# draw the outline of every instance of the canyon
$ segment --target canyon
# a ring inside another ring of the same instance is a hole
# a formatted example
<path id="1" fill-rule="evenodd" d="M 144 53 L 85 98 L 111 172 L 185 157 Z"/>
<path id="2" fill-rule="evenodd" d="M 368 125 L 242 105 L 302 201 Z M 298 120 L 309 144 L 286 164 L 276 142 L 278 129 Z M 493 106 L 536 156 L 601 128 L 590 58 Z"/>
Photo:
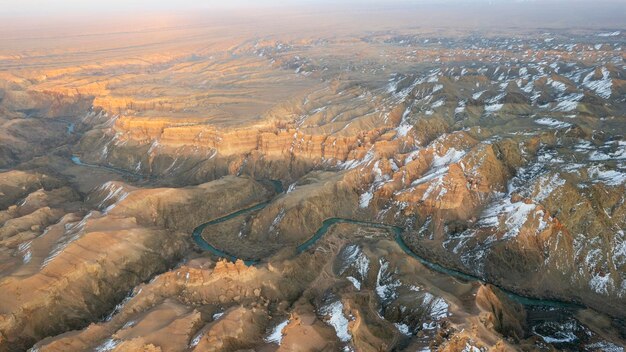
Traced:
<path id="1" fill-rule="evenodd" d="M 209 23 L 190 15 L 182 27 L 148 26 L 132 31 L 115 31 L 18 39 L 4 36 L 0 60 L 0 351 L 381 351 L 622 351 L 626 341 L 626 59 L 624 27 L 458 29 L 459 24 L 417 28 L 403 9 L 385 8 L 376 22 L 369 22 L 369 11 L 348 18 L 338 13 L 303 13 L 277 18 L 275 14 L 238 18 L 215 16 Z M 62 43 L 63 49 L 51 50 L 52 43 Z"/>

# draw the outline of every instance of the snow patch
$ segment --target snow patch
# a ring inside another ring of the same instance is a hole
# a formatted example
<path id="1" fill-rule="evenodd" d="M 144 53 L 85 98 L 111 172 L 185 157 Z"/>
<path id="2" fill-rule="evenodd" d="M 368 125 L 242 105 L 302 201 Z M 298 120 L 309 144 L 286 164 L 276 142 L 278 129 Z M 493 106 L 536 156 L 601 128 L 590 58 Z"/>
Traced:
<path id="1" fill-rule="evenodd" d="M 491 104 L 485 106 L 485 111 L 488 113 L 494 113 L 500 110 L 501 110 L 504 105 L 505 104 Z"/>
<path id="2" fill-rule="evenodd" d="M 472 95 L 472 99 L 476 100 L 480 98 L 486 91 L 487 90 L 485 90 L 477 92 Z"/>
<path id="3" fill-rule="evenodd" d="M 347 246 L 343 249 L 339 255 L 343 259 L 342 264 L 339 270 L 339 274 L 342 275 L 349 267 L 355 268 L 359 275 L 361 280 L 365 279 L 369 270 L 369 266 L 370 262 L 368 257 L 366 256 L 358 245 L 352 244 Z"/>
<path id="4" fill-rule="evenodd" d="M 32 241 L 26 241 L 28 242 L 21 243 L 18 247 L 18 252 L 23 254 L 23 263 L 26 264 L 30 262 L 32 258 L 32 254 L 31 247 Z"/>
<path id="5" fill-rule="evenodd" d="M 289 323 L 289 319 L 286 320 L 278 324 L 272 331 L 264 340 L 268 343 L 275 343 L 279 345 L 281 344 L 283 336 L 282 331 L 288 324 Z"/>
<path id="6" fill-rule="evenodd" d="M 587 350 L 592 351 L 613 352 L 624 352 L 624 347 L 621 347 L 610 342 L 604 341 L 601 341 L 585 346 Z"/>
<path id="7" fill-rule="evenodd" d="M 449 148 L 445 155 L 441 156 L 435 155 L 431 164 L 431 168 L 436 168 L 448 165 L 454 163 L 458 162 L 466 153 L 465 151 L 454 149 L 456 148 Z"/>
<path id="8" fill-rule="evenodd" d="M 618 186 L 626 184 L 626 173 L 616 170 L 607 170 L 603 167 L 598 165 L 594 165 L 588 169 L 589 178 L 593 178 L 593 182 L 598 183 L 603 183 L 610 186 Z"/>
<path id="9" fill-rule="evenodd" d="M 360 290 L 361 286 L 361 282 L 357 279 L 351 276 L 349 276 L 348 275 L 347 280 L 349 280 L 357 290 Z"/>
<path id="10" fill-rule="evenodd" d="M 370 191 L 360 194 L 359 203 L 360 208 L 366 208 L 370 205 L 369 204 L 373 197 L 373 193 Z"/>
<path id="11" fill-rule="evenodd" d="M 93 214 L 91 212 L 78 222 L 65 224 L 65 231 L 63 235 L 59 238 L 47 257 L 44 260 L 41 266 L 42 270 L 44 268 L 59 255 L 63 252 L 65 248 L 73 242 L 77 240 L 82 236 L 88 220 Z"/>
<path id="12" fill-rule="evenodd" d="M 567 128 L 572 126 L 570 123 L 564 122 L 551 118 L 543 117 L 545 118 L 540 118 L 533 121 L 537 124 L 555 128 L 559 129 L 560 128 Z"/>
<path id="13" fill-rule="evenodd" d="M 114 350 L 119 344 L 120 342 L 119 340 L 115 340 L 112 338 L 105 340 L 100 346 L 95 347 L 94 351 L 97 352 L 105 352 Z"/>
<path id="14" fill-rule="evenodd" d="M 575 321 L 571 320 L 561 324 L 556 322 L 544 322 L 533 327 L 532 332 L 543 339 L 547 343 L 567 343 L 576 341 L 578 339 L 575 333 L 578 327 Z"/>
<path id="15" fill-rule="evenodd" d="M 395 327 L 397 328 L 399 332 L 406 336 L 411 336 L 410 327 L 407 325 L 403 323 L 394 323 Z"/>
<path id="16" fill-rule="evenodd" d="M 429 307 L 429 314 L 431 318 L 436 321 L 445 318 L 449 315 L 449 306 L 447 302 L 443 298 L 435 296 L 428 292 L 425 292 L 423 304 L 424 306 Z"/>
<path id="17" fill-rule="evenodd" d="M 523 226 L 528 220 L 529 215 L 535 210 L 536 206 L 535 204 L 527 204 L 521 201 L 514 203 L 507 197 L 487 208 L 483 213 L 478 223 L 481 226 L 489 226 L 498 227 L 502 220 L 506 228 L 506 232 L 502 238 L 505 239 L 516 237 Z"/>
<path id="18" fill-rule="evenodd" d="M 564 185 L 566 181 L 559 176 L 559 174 L 554 174 L 550 177 L 545 175 L 540 178 L 537 185 L 538 191 L 534 199 L 539 202 L 544 200 L 556 189 Z"/>
<path id="19" fill-rule="evenodd" d="M 613 83 L 610 77 L 610 72 L 604 67 L 601 68 L 602 78 L 598 80 L 592 80 L 595 73 L 595 70 L 589 73 L 583 80 L 583 86 L 595 92 L 599 96 L 605 99 L 607 99 L 611 96 L 612 92 L 612 87 Z"/>
<path id="20" fill-rule="evenodd" d="M 389 269 L 389 263 L 383 258 L 379 259 L 380 267 L 377 275 L 376 284 L 375 290 L 382 302 L 388 302 L 396 298 L 397 298 L 397 294 L 396 289 L 401 286 L 401 282 L 398 280 L 393 278 L 393 273 Z"/>
<path id="21" fill-rule="evenodd" d="M 403 123 L 396 128 L 397 134 L 400 137 L 405 137 L 410 131 L 413 127 L 414 126 L 407 123 Z"/>
<path id="22" fill-rule="evenodd" d="M 348 327 L 349 327 L 349 323 L 348 319 L 344 316 L 343 311 L 343 305 L 341 301 L 337 301 L 325 306 L 320 309 L 320 313 L 328 317 L 328 324 L 332 326 L 335 330 L 336 334 L 340 341 L 347 342 L 351 340 L 351 336 Z"/>
<path id="23" fill-rule="evenodd" d="M 621 31 L 616 31 L 612 32 L 606 32 L 597 34 L 598 37 L 608 37 L 619 36 L 621 33 Z"/>
<path id="24" fill-rule="evenodd" d="M 483 352 L 479 348 L 468 343 L 467 342 L 464 348 L 461 352 Z"/>
<path id="25" fill-rule="evenodd" d="M 608 295 L 609 288 L 612 286 L 612 281 L 609 274 L 605 274 L 595 273 L 589 282 L 590 288 L 595 292 L 601 294 Z"/>

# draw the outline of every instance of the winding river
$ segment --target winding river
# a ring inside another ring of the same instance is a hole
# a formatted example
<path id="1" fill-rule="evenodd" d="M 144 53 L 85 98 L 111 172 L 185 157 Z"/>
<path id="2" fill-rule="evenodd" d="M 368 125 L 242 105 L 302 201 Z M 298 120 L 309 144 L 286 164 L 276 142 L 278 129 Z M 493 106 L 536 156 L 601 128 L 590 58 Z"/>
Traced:
<path id="1" fill-rule="evenodd" d="M 101 169 L 113 172 L 122 175 L 133 178 L 139 179 L 143 179 L 143 175 L 131 172 L 121 169 L 109 166 L 92 164 L 85 163 L 81 161 L 80 157 L 76 155 L 72 155 L 71 160 L 75 165 L 93 168 Z"/>
<path id="2" fill-rule="evenodd" d="M 485 282 L 481 278 L 448 268 L 436 263 L 431 262 L 420 256 L 411 250 L 402 238 L 403 228 L 397 226 L 345 218 L 332 217 L 323 221 L 320 227 L 311 238 L 296 247 L 296 251 L 299 255 L 314 246 L 329 230 L 332 226 L 342 223 L 346 223 L 375 228 L 389 230 L 394 234 L 395 241 L 406 254 L 412 257 L 430 269 L 443 274 L 467 281 Z M 272 199 L 266 201 L 244 209 L 234 212 L 222 217 L 209 221 L 198 226 L 192 231 L 192 237 L 195 242 L 200 248 L 213 254 L 219 257 L 225 258 L 233 262 L 239 259 L 243 260 L 246 265 L 256 265 L 260 263 L 262 259 L 244 259 L 223 251 L 210 244 L 203 238 L 202 234 L 206 227 L 227 221 L 242 215 L 263 209 L 274 200 Z M 518 295 L 501 287 L 498 287 L 504 292 L 514 301 L 527 306 L 540 306 L 575 309 L 584 307 L 577 304 L 561 301 L 537 299 Z M 279 196 L 283 191 L 281 181 L 271 180 L 274 186 L 276 192 Z"/>
<path id="3" fill-rule="evenodd" d="M 404 229 L 398 226 L 352 219 L 332 217 L 323 221 L 320 227 L 311 238 L 296 247 L 296 251 L 299 255 L 314 246 L 328 231 L 334 225 L 343 223 L 388 230 L 394 234 L 395 241 L 406 254 L 412 257 L 430 269 L 443 274 L 467 281 L 485 282 L 481 278 L 448 268 L 436 263 L 431 262 L 420 256 L 410 249 L 402 237 Z M 211 253 L 216 256 L 224 258 L 234 262 L 239 259 L 243 260 L 246 265 L 258 265 L 262 259 L 244 259 L 223 251 L 210 244 L 203 238 L 202 234 L 207 227 L 224 222 L 245 214 L 261 210 L 271 203 L 274 198 L 234 212 L 224 216 L 201 224 L 194 228 L 192 232 L 192 237 L 195 243 L 202 249 Z M 561 301 L 537 299 L 521 296 L 503 288 L 498 287 L 514 301 L 527 306 L 542 306 L 571 309 L 584 308 L 580 305 Z M 83 163 L 78 156 L 74 155 L 70 158 L 75 165 L 104 169 L 128 176 L 142 178 L 141 175 L 112 167 Z M 284 190 L 281 182 L 277 180 L 265 180 L 270 182 L 277 195 L 283 194 Z"/>

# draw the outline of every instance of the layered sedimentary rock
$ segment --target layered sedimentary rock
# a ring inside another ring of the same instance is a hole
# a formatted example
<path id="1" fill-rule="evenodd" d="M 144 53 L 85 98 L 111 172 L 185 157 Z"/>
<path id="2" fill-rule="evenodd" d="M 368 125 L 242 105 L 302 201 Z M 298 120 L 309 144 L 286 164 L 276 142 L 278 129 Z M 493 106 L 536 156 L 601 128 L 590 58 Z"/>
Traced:
<path id="1" fill-rule="evenodd" d="M 5 221 L 2 228 L 4 248 L 23 257 L 23 262 L 0 282 L 3 292 L 1 329 L 4 348 L 18 349 L 44 337 L 81 326 L 104 314 L 133 287 L 167 268 L 180 259 L 189 246 L 189 231 L 204 221 L 227 214 L 249 204 L 263 200 L 267 191 L 265 187 L 249 179 L 228 178 L 184 190 L 166 189 L 137 190 L 125 189 L 124 184 L 111 184 L 95 190 L 87 201 L 101 210 L 65 212 L 70 209 L 52 209 L 44 204 L 30 214 Z M 33 210 L 30 200 L 40 191 L 34 191 L 17 207 L 16 212 Z M 221 199 L 220 207 L 207 201 Z M 71 193 L 64 196 L 68 202 L 74 197 Z M 27 229 L 36 232 L 25 238 Z M 18 246 L 11 244 L 11 240 L 22 243 Z M 55 317 L 53 322 L 46 318 L 51 315 Z"/>
<path id="2" fill-rule="evenodd" d="M 233 39 L 199 48 L 197 36 L 185 37 L 173 52 L 66 67 L 62 63 L 39 67 L 37 57 L 24 57 L 25 68 L 4 72 L 0 95 L 0 169 L 0 195 L 0 350 L 79 351 L 226 351 L 242 349 L 297 350 L 421 350 L 456 351 L 538 349 L 618 350 L 624 339 L 623 324 L 626 289 L 625 124 L 623 35 L 599 36 L 595 33 L 563 33 L 555 40 L 533 32 L 526 38 L 431 36 L 408 29 L 407 33 L 371 32 L 349 37 Z"/>

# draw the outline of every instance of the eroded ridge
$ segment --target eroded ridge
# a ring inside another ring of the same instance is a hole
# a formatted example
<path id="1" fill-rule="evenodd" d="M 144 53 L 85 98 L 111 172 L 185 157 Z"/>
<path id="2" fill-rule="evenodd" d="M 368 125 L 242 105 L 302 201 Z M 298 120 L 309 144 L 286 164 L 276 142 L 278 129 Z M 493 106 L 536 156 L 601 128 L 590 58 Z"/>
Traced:
<path id="1" fill-rule="evenodd" d="M 39 46 L 61 39 L 31 38 L 0 51 L 0 351 L 229 351 L 246 349 L 295 351 L 344 350 L 491 351 L 536 350 L 623 351 L 626 335 L 626 188 L 626 67 L 623 62 L 626 33 L 619 28 L 498 31 L 421 30 L 391 7 L 367 26 L 347 18 L 341 31 L 308 24 L 315 19 L 327 24 L 335 15 L 301 14 L 302 24 L 259 17 L 231 32 L 233 18 L 217 19 L 212 23 L 63 38 L 65 49 L 52 53 Z M 85 45 L 80 38 L 97 38 L 102 42 Z M 120 46 L 120 42 L 145 44 Z"/>

